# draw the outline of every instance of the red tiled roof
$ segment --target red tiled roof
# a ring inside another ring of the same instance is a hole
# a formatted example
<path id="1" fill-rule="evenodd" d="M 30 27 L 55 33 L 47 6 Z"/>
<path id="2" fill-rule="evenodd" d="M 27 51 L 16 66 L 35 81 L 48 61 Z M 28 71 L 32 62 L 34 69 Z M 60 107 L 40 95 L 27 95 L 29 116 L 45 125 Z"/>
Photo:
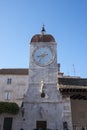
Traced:
<path id="1" fill-rule="evenodd" d="M 0 69 L 0 74 L 6 75 L 10 74 L 15 75 L 28 75 L 28 69 L 26 68 L 22 69 L 16 68 L 18 69 L 13 68 L 15 69 Z"/>
<path id="2" fill-rule="evenodd" d="M 53 36 L 49 34 L 43 34 L 45 35 L 39 34 L 37 34 L 33 36 L 31 40 L 31 44 L 33 42 L 55 42 L 55 40 Z"/>

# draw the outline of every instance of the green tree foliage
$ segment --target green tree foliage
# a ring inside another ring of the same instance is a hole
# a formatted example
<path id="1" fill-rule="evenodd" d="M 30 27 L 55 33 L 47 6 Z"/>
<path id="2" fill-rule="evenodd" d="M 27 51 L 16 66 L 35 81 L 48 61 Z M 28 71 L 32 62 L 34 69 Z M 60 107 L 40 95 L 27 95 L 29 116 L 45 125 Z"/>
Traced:
<path id="1" fill-rule="evenodd" d="M 15 114 L 13 115 L 18 114 L 19 110 L 19 106 L 15 103 L 9 102 L 0 102 L 0 115 L 2 113 L 6 113 Z"/>

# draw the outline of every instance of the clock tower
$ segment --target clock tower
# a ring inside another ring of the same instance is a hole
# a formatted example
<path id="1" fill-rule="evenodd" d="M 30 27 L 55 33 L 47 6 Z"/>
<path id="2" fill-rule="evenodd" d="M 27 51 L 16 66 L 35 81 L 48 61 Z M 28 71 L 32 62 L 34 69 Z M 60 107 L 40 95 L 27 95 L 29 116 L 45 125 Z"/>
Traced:
<path id="1" fill-rule="evenodd" d="M 54 130 L 61 129 L 62 127 L 62 112 L 61 101 L 61 97 L 60 93 L 58 89 L 58 73 L 57 54 L 57 44 L 53 36 L 45 33 L 45 29 L 43 25 L 42 29 L 41 34 L 37 34 L 33 36 L 30 42 L 30 54 L 29 73 L 29 84 L 27 92 L 25 96 L 24 103 L 24 117 L 23 115 L 24 121 L 24 129 L 27 130 L 51 130 L 56 129 Z"/>

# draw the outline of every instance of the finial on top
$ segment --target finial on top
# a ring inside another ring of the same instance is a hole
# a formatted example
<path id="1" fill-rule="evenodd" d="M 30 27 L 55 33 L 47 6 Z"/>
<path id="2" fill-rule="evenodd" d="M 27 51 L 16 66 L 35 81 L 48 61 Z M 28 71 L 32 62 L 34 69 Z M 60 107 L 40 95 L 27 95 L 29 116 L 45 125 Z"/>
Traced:
<path id="1" fill-rule="evenodd" d="M 41 31 L 42 35 L 44 35 L 46 31 L 45 32 L 44 23 Z"/>

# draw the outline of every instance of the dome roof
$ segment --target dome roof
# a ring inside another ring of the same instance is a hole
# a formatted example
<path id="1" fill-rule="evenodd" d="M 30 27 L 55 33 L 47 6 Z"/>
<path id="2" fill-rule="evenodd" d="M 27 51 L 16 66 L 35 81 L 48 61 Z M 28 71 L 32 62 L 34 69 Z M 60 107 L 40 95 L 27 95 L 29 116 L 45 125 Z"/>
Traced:
<path id="1" fill-rule="evenodd" d="M 45 31 L 44 24 L 41 31 L 41 34 L 37 34 L 32 37 L 31 42 L 31 43 L 34 42 L 55 42 L 55 40 L 53 36 L 49 34 L 45 34 Z"/>
<path id="2" fill-rule="evenodd" d="M 32 37 L 31 42 L 55 42 L 55 40 L 53 36 L 49 34 L 37 34 Z"/>

